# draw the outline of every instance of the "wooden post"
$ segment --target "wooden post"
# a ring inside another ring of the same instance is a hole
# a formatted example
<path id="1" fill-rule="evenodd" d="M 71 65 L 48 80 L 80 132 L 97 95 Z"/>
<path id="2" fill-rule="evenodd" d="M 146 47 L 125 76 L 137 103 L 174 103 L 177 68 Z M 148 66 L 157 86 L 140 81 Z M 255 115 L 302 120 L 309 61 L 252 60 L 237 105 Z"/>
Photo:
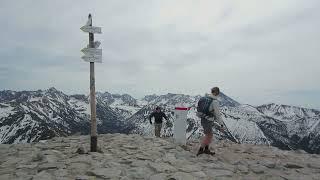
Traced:
<path id="1" fill-rule="evenodd" d="M 96 27 L 92 26 L 92 18 L 91 14 L 89 14 L 87 23 L 83 26 L 80 28 L 83 32 L 88 33 L 89 33 L 89 42 L 88 46 L 84 48 L 81 51 L 86 55 L 81 57 L 84 61 L 89 62 L 90 62 L 90 99 L 91 121 L 91 127 L 90 132 L 91 136 L 90 143 L 90 148 L 91 152 L 97 152 L 97 133 L 96 112 L 96 104 L 95 83 L 95 79 L 94 62 L 98 62 L 101 63 L 102 61 L 102 49 L 98 49 L 100 42 L 94 42 L 94 34 L 96 33 L 101 34 L 101 27 Z"/>
<path id="2" fill-rule="evenodd" d="M 96 105 L 95 86 L 95 75 L 94 66 L 94 62 L 90 62 L 90 100 L 91 118 L 91 148 L 90 146 L 91 152 L 97 152 L 97 132 L 96 113 Z M 94 33 L 89 33 L 89 48 L 94 48 Z M 90 19 L 91 19 L 89 26 L 92 26 L 92 18 L 90 13 L 88 17 Z"/>

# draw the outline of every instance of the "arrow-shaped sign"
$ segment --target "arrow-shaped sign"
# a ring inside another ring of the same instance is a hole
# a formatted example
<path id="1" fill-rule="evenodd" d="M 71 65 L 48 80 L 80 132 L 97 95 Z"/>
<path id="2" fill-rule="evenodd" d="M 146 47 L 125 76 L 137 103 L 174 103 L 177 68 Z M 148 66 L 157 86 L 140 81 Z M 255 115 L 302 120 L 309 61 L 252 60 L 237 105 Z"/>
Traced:
<path id="1" fill-rule="evenodd" d="M 87 56 L 102 56 L 102 49 L 90 48 L 83 48 L 81 51 Z"/>
<path id="2" fill-rule="evenodd" d="M 81 57 L 84 61 L 89 62 L 93 62 L 102 63 L 102 56 L 83 56 Z"/>
<path id="3" fill-rule="evenodd" d="M 87 26 L 86 24 L 84 27 L 83 25 L 80 29 L 85 32 L 90 33 L 96 33 L 101 34 L 102 32 L 101 31 L 101 27 Z"/>

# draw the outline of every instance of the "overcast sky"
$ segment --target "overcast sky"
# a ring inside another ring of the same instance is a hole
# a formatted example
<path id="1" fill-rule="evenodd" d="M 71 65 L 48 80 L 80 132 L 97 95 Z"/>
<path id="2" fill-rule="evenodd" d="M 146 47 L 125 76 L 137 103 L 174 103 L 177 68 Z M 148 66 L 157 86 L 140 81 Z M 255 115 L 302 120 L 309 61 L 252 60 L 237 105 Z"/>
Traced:
<path id="1" fill-rule="evenodd" d="M 150 0 L 128 1 L 113 0 L 95 1 L 38 0 L 34 1 L 1 0 L 0 13 L 1 34 L 0 55 L 0 89 L 25 90 L 46 89 L 53 86 L 67 94 L 80 93 L 89 93 L 89 64 L 80 59 L 83 54 L 79 51 L 88 44 L 88 35 L 82 32 L 79 28 L 86 23 L 88 12 L 93 14 L 93 25 L 102 27 L 102 34 L 95 35 L 95 40 L 100 40 L 103 51 L 103 64 L 96 64 L 96 91 L 106 91 L 114 93 L 127 93 L 137 98 L 150 94 L 182 93 L 191 95 L 202 94 L 209 91 L 212 86 L 219 86 L 225 94 L 242 103 L 259 105 L 272 102 L 320 109 L 320 63 L 319 58 L 320 46 L 320 0 L 314 0 L 206 0 L 183 0 L 179 1 L 169 0 L 154 1 Z"/>

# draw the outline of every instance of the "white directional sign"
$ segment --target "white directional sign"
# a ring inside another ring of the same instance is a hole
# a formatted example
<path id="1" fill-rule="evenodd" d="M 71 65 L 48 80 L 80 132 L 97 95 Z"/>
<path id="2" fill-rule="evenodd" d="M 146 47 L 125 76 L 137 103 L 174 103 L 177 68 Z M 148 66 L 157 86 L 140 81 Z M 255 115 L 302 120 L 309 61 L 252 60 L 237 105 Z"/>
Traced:
<path id="1" fill-rule="evenodd" d="M 81 57 L 84 61 L 88 62 L 91 62 L 102 63 L 102 56 L 83 56 Z"/>
<path id="2" fill-rule="evenodd" d="M 81 51 L 87 56 L 102 56 L 102 49 L 90 48 L 83 48 Z"/>
<path id="3" fill-rule="evenodd" d="M 101 27 L 87 26 L 86 24 L 84 27 L 83 25 L 80 29 L 85 32 L 90 33 L 96 33 L 101 34 L 102 32 L 101 31 Z"/>

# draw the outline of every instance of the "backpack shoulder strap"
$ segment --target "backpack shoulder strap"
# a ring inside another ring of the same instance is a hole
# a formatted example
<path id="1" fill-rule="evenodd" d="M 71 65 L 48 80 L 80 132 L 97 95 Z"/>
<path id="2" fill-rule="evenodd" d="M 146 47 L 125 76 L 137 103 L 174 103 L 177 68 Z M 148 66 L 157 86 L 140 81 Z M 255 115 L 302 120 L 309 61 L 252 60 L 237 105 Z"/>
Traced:
<path id="1" fill-rule="evenodd" d="M 214 99 L 212 97 L 208 96 L 206 97 L 205 97 L 208 101 L 210 104 L 211 104 Z"/>

